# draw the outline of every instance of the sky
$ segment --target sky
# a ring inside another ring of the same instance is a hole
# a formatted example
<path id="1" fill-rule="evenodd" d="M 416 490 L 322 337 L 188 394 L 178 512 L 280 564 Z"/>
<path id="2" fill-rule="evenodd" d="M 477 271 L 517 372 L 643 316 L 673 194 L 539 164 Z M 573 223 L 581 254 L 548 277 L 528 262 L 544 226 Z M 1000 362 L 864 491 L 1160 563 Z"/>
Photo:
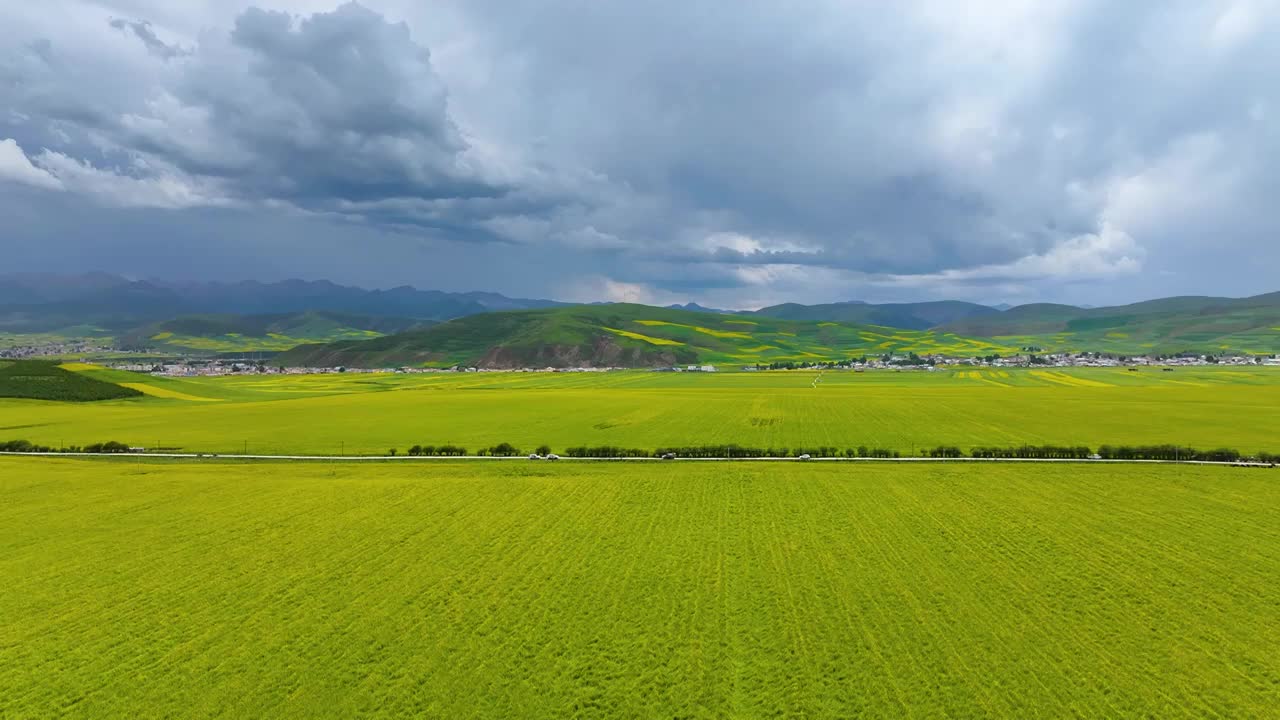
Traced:
<path id="1" fill-rule="evenodd" d="M 1102 305 L 1184 294 L 1243 296 L 1280 290 L 1280 162 L 1280 0 L 1176 0 L 1124 3 L 1089 0 L 728 2 L 572 0 L 369 0 L 344 4 L 307 0 L 44 0 L 7 6 L 0 41 L 0 271 L 111 272 L 170 280 L 323 279 L 362 286 L 495 291 L 515 296 L 752 308 L 782 302 L 965 300 L 990 303 L 1063 302 Z"/>

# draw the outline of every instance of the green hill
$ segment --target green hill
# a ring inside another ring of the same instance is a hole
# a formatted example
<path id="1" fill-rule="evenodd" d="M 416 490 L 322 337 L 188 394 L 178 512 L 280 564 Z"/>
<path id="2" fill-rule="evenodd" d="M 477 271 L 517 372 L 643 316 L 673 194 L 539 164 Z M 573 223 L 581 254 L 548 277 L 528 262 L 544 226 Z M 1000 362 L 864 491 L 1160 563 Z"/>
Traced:
<path id="1" fill-rule="evenodd" d="M 0 361 L 0 397 L 79 402 L 117 399 L 142 396 L 140 391 L 66 370 L 51 362 L 32 360 Z"/>
<path id="2" fill-rule="evenodd" d="M 302 344 L 376 338 L 381 336 L 430 326 L 433 322 L 405 318 L 379 317 L 324 311 L 310 311 L 297 313 L 256 315 L 212 314 L 189 315 L 150 324 L 129 332 L 116 342 L 119 347 L 132 350 L 157 349 L 191 352 L 284 351 Z"/>
<path id="3" fill-rule="evenodd" d="M 356 367 L 447 366 L 460 365 L 494 368 L 597 366 L 654 367 L 693 363 L 712 363 L 732 366 L 780 361 L 838 360 L 856 356 L 914 352 L 972 355 L 1009 351 L 1008 346 L 939 332 L 906 330 L 876 326 L 796 321 L 764 317 L 695 312 L 630 304 L 610 304 L 482 314 L 450 321 L 427 329 L 363 341 L 349 341 L 299 347 L 278 357 L 277 362 L 295 366 Z"/>
<path id="4" fill-rule="evenodd" d="M 962 301 L 937 301 L 932 302 L 875 304 L 852 302 L 815 305 L 803 305 L 791 303 L 762 308 L 753 314 L 792 320 L 827 321 L 854 324 L 868 324 L 915 330 L 924 330 L 969 318 L 998 315 L 999 311 L 990 307 Z"/>
<path id="5" fill-rule="evenodd" d="M 1013 307 L 1001 313 L 957 320 L 943 325 L 945 329 L 959 333 L 983 337 L 1045 333 L 1051 333 L 1061 330 L 1067 321 L 1080 316 L 1089 311 L 1074 306 L 1045 303 L 1038 303 Z"/>
<path id="6" fill-rule="evenodd" d="M 1250 298 L 1174 297 L 1122 306 L 1090 309 L 1046 304 L 1019 306 L 999 314 L 964 319 L 944 326 L 945 330 L 964 335 L 990 338 L 1001 343 L 1019 346 L 1033 345 L 1050 350 L 1085 350 L 1132 354 L 1193 352 L 1280 353 L 1280 292 Z"/>

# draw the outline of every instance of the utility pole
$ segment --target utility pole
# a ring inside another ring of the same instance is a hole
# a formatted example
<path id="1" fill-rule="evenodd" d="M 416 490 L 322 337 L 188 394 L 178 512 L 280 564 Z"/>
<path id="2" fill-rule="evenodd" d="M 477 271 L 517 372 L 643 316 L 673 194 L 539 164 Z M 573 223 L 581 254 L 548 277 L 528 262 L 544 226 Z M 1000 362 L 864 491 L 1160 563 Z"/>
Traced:
<path id="1" fill-rule="evenodd" d="M 244 443 L 244 447 L 243 454 L 246 455 L 248 454 L 247 449 L 247 440 L 245 440 Z"/>

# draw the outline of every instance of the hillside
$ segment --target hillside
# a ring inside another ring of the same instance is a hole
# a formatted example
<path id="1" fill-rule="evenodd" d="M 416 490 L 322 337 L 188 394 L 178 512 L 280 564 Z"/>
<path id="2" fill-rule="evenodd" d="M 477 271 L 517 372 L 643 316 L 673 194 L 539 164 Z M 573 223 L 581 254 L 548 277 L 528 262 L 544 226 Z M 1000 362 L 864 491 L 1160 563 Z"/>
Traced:
<path id="1" fill-rule="evenodd" d="M 705 313 L 629 304 L 611 304 L 485 314 L 458 319 L 423 330 L 364 341 L 351 341 L 300 347 L 279 356 L 275 362 L 283 365 L 373 367 L 465 365 L 492 368 L 594 366 L 654 367 L 693 363 L 740 365 L 786 361 L 838 360 L 856 356 L 914 352 L 971 355 L 1008 351 L 1007 347 L 985 341 L 974 341 L 947 334 L 886 328 Z"/>
<path id="2" fill-rule="evenodd" d="M 1058 332 L 1068 321 L 1090 311 L 1075 306 L 1046 303 L 1039 303 L 1012 307 L 1002 312 L 961 319 L 942 324 L 947 330 L 982 337 Z"/>
<path id="3" fill-rule="evenodd" d="M 283 351 L 302 344 L 373 338 L 414 329 L 429 327 L 434 322 L 406 318 L 374 317 L 333 312 L 311 311 L 301 313 L 258 315 L 236 315 L 226 314 L 192 315 L 150 324 L 126 333 L 116 343 L 121 349 L 134 350 L 156 349 L 179 351 L 232 352 L 241 351 Z"/>
<path id="4" fill-rule="evenodd" d="M 61 401 L 84 402 L 138 397 L 143 394 L 135 389 L 104 381 L 66 370 L 51 362 L 31 360 L 0 361 L 0 398 L 16 398 Z"/>
<path id="5" fill-rule="evenodd" d="M 1069 306 L 1043 304 L 1019 306 L 999 314 L 965 319 L 944 326 L 943 330 L 969 336 L 984 337 L 1015 346 L 1033 345 L 1053 350 L 1087 350 L 1129 354 L 1199 352 L 1280 353 L 1280 292 L 1247 298 L 1174 297 L 1122 306 L 1087 309 Z"/>
<path id="6" fill-rule="evenodd" d="M 852 302 L 812 305 L 803 305 L 791 303 L 762 308 L 753 314 L 792 320 L 825 321 L 852 324 L 868 324 L 912 330 L 924 330 L 969 318 L 998 315 L 999 311 L 991 307 L 960 301 L 938 301 L 933 302 L 876 304 Z"/>

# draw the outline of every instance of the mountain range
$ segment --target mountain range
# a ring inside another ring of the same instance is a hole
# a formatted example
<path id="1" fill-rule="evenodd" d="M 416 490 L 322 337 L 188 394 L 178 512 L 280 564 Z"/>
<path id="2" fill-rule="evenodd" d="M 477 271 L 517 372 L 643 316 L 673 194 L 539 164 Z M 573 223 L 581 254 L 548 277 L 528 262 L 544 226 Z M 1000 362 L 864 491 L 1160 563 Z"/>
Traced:
<path id="1" fill-rule="evenodd" d="M 531 361 L 580 359 L 586 364 L 607 363 L 622 356 L 639 365 L 721 357 L 730 362 L 838 355 L 863 349 L 858 333 L 880 338 L 880 350 L 906 348 L 923 353 L 965 347 L 978 352 L 1026 348 L 1141 354 L 1193 352 L 1280 353 L 1280 292 L 1247 298 L 1175 297 L 1101 308 L 1041 303 L 1002 308 L 960 301 L 874 304 L 856 301 L 811 305 L 789 303 L 748 311 L 717 310 L 692 303 L 662 308 L 604 303 L 581 305 L 479 292 L 453 293 L 404 287 L 370 291 L 323 281 L 174 283 L 95 273 L 83 275 L 0 275 L 0 333 L 111 337 L 119 348 L 199 352 L 281 351 L 300 345 L 339 341 L 340 346 L 306 352 L 355 353 L 397 362 L 417 358 L 429 363 Z M 777 341 L 735 348 L 714 333 L 740 333 L 748 321 L 762 326 L 795 323 L 788 332 L 814 340 L 807 345 Z M 670 336 L 672 326 L 708 329 L 690 337 Z M 927 342 L 897 342 L 894 333 L 922 333 Z M 739 330 L 722 328 L 737 319 Z M 664 322 L 645 326 L 646 319 Z M 844 330 L 819 330 L 834 325 Z"/>
<path id="2" fill-rule="evenodd" d="M 962 302 L 941 302 L 889 304 L 844 303 L 810 306 L 788 304 L 744 314 L 620 304 L 580 306 L 483 314 L 452 320 L 424 330 L 370 340 L 301 347 L 283 355 L 282 361 L 301 365 L 369 367 L 412 365 L 473 365 L 478 367 L 649 366 L 710 362 L 748 364 L 841 359 L 857 355 L 903 354 L 983 355 L 1038 351 L 1091 351 L 1127 355 L 1198 353 L 1270 354 L 1280 352 L 1280 293 L 1241 299 L 1198 297 L 1171 298 L 1111 308 L 1087 308 L 1048 304 L 1025 305 L 1004 310 Z"/>
<path id="3" fill-rule="evenodd" d="M 629 304 L 601 304 L 489 313 L 464 317 L 424 329 L 369 340 L 300 346 L 271 361 L 282 365 L 327 367 L 470 366 L 489 368 L 600 366 L 653 367 L 709 363 L 733 366 L 793 362 L 799 363 L 898 353 L 972 355 L 1011 350 L 1003 346 L 937 332 L 694 311 Z"/>
<path id="4" fill-rule="evenodd" d="M 113 334 L 132 331 L 139 326 L 185 315 L 206 314 L 262 315 L 316 311 L 326 311 L 358 315 L 440 321 L 485 312 L 558 306 L 564 304 L 549 300 L 514 298 L 487 292 L 456 293 L 401 287 L 384 290 L 367 290 L 323 281 L 290 280 L 268 283 L 249 281 L 230 283 L 176 283 L 157 280 L 133 280 L 102 273 L 79 275 L 23 274 L 0 275 L 0 332 L 47 332 L 69 327 L 93 326 Z"/>

